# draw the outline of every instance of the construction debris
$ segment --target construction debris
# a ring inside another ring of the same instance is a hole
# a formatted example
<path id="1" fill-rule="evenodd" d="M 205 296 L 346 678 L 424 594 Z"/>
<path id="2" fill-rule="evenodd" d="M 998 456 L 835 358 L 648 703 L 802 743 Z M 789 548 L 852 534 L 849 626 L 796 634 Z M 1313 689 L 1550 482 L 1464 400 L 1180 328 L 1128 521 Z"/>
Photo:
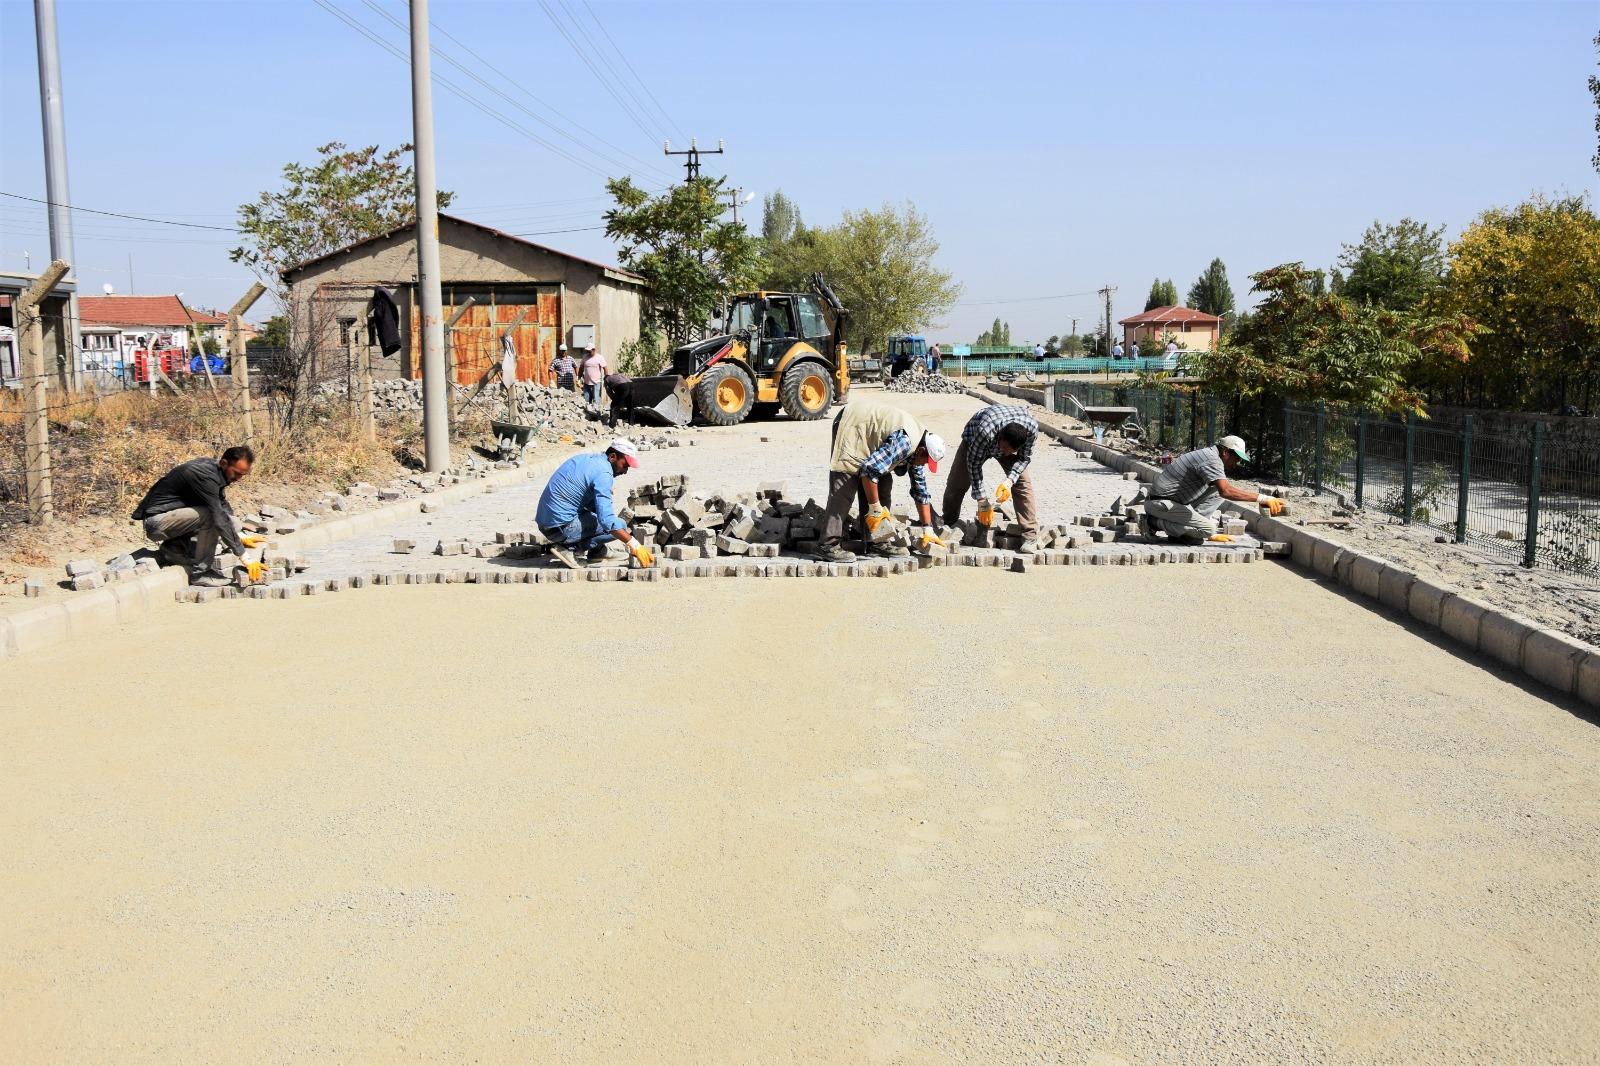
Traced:
<path id="1" fill-rule="evenodd" d="M 963 393 L 965 388 L 953 379 L 937 374 L 933 374 L 912 370 L 891 379 L 886 387 L 886 391 L 897 393 Z"/>

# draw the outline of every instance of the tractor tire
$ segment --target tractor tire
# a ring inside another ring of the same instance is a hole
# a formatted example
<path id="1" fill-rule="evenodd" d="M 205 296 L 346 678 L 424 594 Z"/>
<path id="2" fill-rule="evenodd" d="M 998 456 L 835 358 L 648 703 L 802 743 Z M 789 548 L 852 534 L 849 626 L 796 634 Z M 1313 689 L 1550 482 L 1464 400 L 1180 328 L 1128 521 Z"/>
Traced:
<path id="1" fill-rule="evenodd" d="M 755 393 L 754 384 L 744 370 L 734 365 L 719 365 L 709 370 L 695 387 L 693 395 L 695 409 L 702 420 L 711 425 L 724 426 L 737 425 L 747 419 L 754 405 Z"/>
<path id="2" fill-rule="evenodd" d="M 791 367 L 785 372 L 780 385 L 780 396 L 783 408 L 790 419 L 798 421 L 820 419 L 834 403 L 834 381 L 826 367 L 817 362 L 804 362 Z"/>

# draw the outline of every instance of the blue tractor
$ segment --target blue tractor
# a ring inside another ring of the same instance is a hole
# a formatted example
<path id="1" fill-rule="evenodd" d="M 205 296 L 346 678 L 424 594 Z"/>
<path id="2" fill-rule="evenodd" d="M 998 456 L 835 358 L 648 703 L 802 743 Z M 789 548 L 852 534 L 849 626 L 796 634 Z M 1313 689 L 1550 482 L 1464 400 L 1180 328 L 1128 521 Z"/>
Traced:
<path id="1" fill-rule="evenodd" d="M 914 367 L 926 367 L 928 343 L 923 335 L 897 335 L 889 337 L 884 362 L 886 370 L 891 379 Z"/>

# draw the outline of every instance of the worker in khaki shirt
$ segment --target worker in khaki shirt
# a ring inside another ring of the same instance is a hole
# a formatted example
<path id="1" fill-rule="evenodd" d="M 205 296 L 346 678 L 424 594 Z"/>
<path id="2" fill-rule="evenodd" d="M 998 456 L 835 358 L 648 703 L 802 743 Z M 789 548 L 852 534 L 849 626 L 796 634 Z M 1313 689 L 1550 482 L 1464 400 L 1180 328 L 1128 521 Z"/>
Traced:
<path id="1" fill-rule="evenodd" d="M 1216 444 L 1185 453 L 1163 468 L 1154 481 L 1144 502 L 1144 516 L 1140 524 L 1146 537 L 1158 530 L 1173 539 L 1193 543 L 1212 541 L 1226 542 L 1232 539 L 1219 531 L 1218 515 L 1223 500 L 1258 504 L 1263 512 L 1273 515 L 1281 514 L 1285 506 L 1281 499 L 1234 486 L 1228 479 L 1249 459 L 1244 441 L 1239 436 L 1229 435 L 1221 438 Z"/>
<path id="2" fill-rule="evenodd" d="M 943 438 L 926 430 L 910 413 L 885 404 L 856 402 L 846 406 L 834 420 L 828 496 L 823 529 L 815 555 L 824 562 L 853 562 L 855 555 L 839 547 L 852 503 L 859 502 L 865 539 L 871 544 L 880 526 L 890 519 L 889 509 L 895 472 L 907 475 L 922 525 L 932 529 L 933 519 L 926 473 L 936 471 L 947 450 Z M 875 544 L 870 550 L 874 554 L 886 556 L 907 555 L 907 549 Z"/>

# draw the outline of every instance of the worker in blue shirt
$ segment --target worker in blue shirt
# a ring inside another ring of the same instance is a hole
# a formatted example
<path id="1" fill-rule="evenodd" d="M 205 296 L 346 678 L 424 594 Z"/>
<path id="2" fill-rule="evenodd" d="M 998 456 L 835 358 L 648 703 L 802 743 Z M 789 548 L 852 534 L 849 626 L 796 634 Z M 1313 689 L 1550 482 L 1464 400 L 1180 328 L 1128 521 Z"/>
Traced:
<path id="1" fill-rule="evenodd" d="M 600 562 L 606 557 L 605 544 L 614 538 L 629 546 L 630 553 L 645 567 L 654 566 L 653 554 L 634 538 L 615 514 L 613 502 L 613 480 L 639 465 L 637 448 L 625 438 L 612 439 L 603 453 L 586 453 L 570 457 L 556 470 L 541 495 L 536 513 L 536 524 L 551 543 L 550 552 L 570 569 L 581 567 L 573 552 L 585 552 L 587 562 Z"/>

